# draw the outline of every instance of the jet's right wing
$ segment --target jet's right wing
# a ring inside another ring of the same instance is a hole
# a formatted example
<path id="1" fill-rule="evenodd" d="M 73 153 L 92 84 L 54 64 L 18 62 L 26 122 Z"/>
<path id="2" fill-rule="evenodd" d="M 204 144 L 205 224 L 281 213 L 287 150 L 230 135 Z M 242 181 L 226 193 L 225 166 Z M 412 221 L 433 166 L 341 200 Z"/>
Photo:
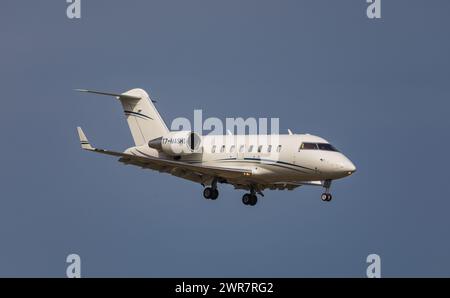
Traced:
<path id="1" fill-rule="evenodd" d="M 274 189 L 283 190 L 285 189 L 292 190 L 296 188 L 304 185 L 317 186 L 323 186 L 323 182 L 321 181 L 298 181 L 294 182 L 290 181 L 291 182 L 279 182 L 267 185 L 267 188 L 274 190 Z"/>
<path id="2" fill-rule="evenodd" d="M 252 174 L 251 170 L 242 169 L 228 168 L 205 165 L 201 163 L 193 164 L 177 161 L 158 158 L 149 155 L 144 157 L 126 153 L 94 148 L 89 142 L 81 127 L 77 127 L 79 137 L 82 149 L 107 155 L 121 157 L 120 161 L 126 163 L 138 165 L 142 167 L 147 167 L 151 169 L 164 169 L 164 172 L 177 172 L 182 171 L 195 173 L 199 175 L 205 175 L 209 177 L 219 177 L 227 179 L 239 178 L 242 177 L 249 178 Z"/>

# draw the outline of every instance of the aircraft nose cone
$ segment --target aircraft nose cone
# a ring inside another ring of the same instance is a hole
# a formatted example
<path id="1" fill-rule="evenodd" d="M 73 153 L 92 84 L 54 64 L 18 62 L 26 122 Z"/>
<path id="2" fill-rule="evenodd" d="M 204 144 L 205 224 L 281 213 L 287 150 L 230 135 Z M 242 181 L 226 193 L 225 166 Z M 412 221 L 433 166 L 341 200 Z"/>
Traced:
<path id="1" fill-rule="evenodd" d="M 343 168 L 345 172 L 349 175 L 353 174 L 356 170 L 356 167 L 349 159 L 346 163 L 345 161 Z"/>

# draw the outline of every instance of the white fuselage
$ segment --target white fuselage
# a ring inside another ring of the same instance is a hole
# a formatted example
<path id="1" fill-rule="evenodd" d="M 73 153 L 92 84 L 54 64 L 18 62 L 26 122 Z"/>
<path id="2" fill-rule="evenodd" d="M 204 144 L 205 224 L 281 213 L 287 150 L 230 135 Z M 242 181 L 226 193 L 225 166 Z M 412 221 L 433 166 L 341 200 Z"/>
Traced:
<path id="1" fill-rule="evenodd" d="M 126 152 L 135 155 L 144 157 L 147 155 L 160 158 L 173 159 L 189 163 L 219 167 L 252 170 L 251 180 L 258 183 L 313 181 L 333 180 L 351 175 L 356 169 L 353 163 L 343 154 L 334 149 L 325 139 L 307 134 L 294 134 L 292 135 L 228 135 L 224 136 L 210 135 L 202 137 L 202 147 L 198 152 L 175 157 L 167 155 L 145 145 L 129 148 Z"/>

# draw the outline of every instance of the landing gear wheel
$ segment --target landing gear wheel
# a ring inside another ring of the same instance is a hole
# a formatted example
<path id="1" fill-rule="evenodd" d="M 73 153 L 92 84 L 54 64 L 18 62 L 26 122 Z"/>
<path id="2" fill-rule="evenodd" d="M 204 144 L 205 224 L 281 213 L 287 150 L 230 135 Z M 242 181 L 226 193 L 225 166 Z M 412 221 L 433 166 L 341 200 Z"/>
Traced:
<path id="1" fill-rule="evenodd" d="M 206 187 L 203 192 L 203 195 L 205 199 L 207 199 L 216 200 L 218 198 L 219 194 L 218 190 L 210 187 Z"/>
<path id="2" fill-rule="evenodd" d="M 250 206 L 254 206 L 256 205 L 258 200 L 256 195 L 250 195 L 250 200 L 249 204 Z"/>
<path id="3" fill-rule="evenodd" d="M 256 205 L 257 201 L 257 196 L 248 193 L 243 195 L 242 200 L 243 204 L 252 206 Z"/>
<path id="4" fill-rule="evenodd" d="M 212 192 L 210 198 L 211 200 L 215 200 L 217 199 L 219 195 L 219 191 L 216 189 L 212 189 Z"/>
<path id="5" fill-rule="evenodd" d="M 205 199 L 211 199 L 213 193 L 213 189 L 209 187 L 206 187 L 203 192 L 203 195 Z"/>
<path id="6" fill-rule="evenodd" d="M 321 196 L 321 200 L 324 201 L 328 202 L 332 200 L 332 195 L 329 193 L 323 193 Z"/>
<path id="7" fill-rule="evenodd" d="M 251 194 L 244 194 L 242 198 L 242 201 L 244 205 L 249 205 L 251 200 L 250 195 Z"/>

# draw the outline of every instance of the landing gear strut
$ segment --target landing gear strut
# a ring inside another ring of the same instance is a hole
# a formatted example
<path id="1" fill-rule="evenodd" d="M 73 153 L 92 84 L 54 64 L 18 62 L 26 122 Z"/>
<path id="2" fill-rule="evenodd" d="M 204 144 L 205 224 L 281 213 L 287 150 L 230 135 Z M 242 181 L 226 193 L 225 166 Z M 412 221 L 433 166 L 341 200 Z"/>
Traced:
<path id="1" fill-rule="evenodd" d="M 203 195 L 205 199 L 208 199 L 215 200 L 218 198 L 219 194 L 219 192 L 217 188 L 217 181 L 215 178 L 212 183 L 211 187 L 206 187 L 203 192 Z"/>
<path id="2" fill-rule="evenodd" d="M 324 184 L 325 191 L 321 196 L 321 200 L 327 202 L 328 202 L 332 200 L 332 195 L 329 191 L 329 190 L 331 186 L 331 180 L 326 180 Z"/>
<path id="3" fill-rule="evenodd" d="M 256 195 L 255 190 L 252 188 L 250 193 L 247 193 L 243 195 L 242 200 L 243 204 L 246 205 L 255 206 L 257 203 L 258 199 Z"/>

